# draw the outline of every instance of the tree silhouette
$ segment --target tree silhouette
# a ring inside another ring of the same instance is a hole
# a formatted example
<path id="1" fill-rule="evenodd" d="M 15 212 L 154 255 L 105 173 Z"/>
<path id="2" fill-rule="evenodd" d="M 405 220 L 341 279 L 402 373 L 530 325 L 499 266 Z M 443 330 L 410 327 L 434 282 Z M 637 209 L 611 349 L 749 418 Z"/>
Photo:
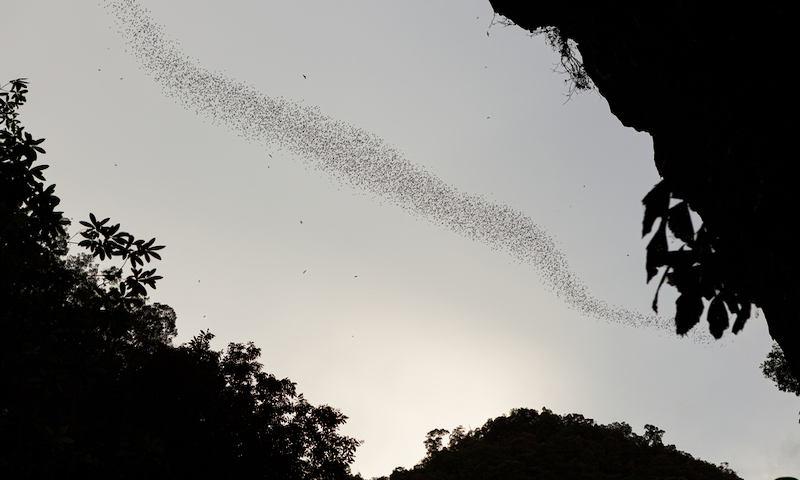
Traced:
<path id="1" fill-rule="evenodd" d="M 22 79 L 10 82 L 10 89 L 0 91 L 0 317 L 3 327 L 0 343 L 0 472 L 1 478 L 182 478 L 235 477 L 327 480 L 352 478 L 348 470 L 359 442 L 337 432 L 347 418 L 333 407 L 309 405 L 291 381 L 265 373 L 257 361 L 261 351 L 252 344 L 231 343 L 223 353 L 210 349 L 211 332 L 202 332 L 185 345 L 171 345 L 177 333 L 175 312 L 168 305 L 147 302 L 147 293 L 162 278 L 143 265 L 161 258 L 155 240 L 143 241 L 91 213 L 77 244 L 91 253 L 68 256 L 67 220 L 56 208 L 60 201 L 41 173 L 48 166 L 36 164 L 43 139 L 34 139 L 18 122 L 18 109 L 26 102 L 27 82 Z M 97 259 L 123 259 L 123 265 L 98 272 Z M 130 275 L 123 276 L 123 268 L 130 262 Z"/>
<path id="2" fill-rule="evenodd" d="M 762 65 L 780 65 L 782 71 L 797 71 L 792 19 L 782 2 L 762 2 L 749 9 L 720 9 L 708 2 L 657 3 L 577 0 L 570 2 L 520 2 L 512 0 L 490 0 L 495 12 L 532 33 L 543 33 L 562 56 L 562 62 L 578 90 L 594 85 L 608 101 L 611 110 L 624 125 L 650 133 L 653 139 L 655 163 L 663 179 L 645 198 L 644 236 L 660 221 L 647 248 L 647 281 L 665 269 L 660 283 L 668 282 L 681 292 L 676 304 L 676 331 L 683 335 L 697 324 L 705 312 L 711 334 L 718 339 L 730 326 L 736 334 L 750 317 L 752 304 L 764 310 L 771 335 L 783 349 L 787 362 L 796 375 L 800 370 L 800 326 L 793 301 L 800 297 L 799 258 L 794 226 L 800 213 L 800 200 L 795 186 L 800 168 L 795 164 L 798 98 L 770 102 L 763 93 L 773 90 L 774 79 L 763 72 Z M 668 250 L 667 229 L 685 245 L 674 251 Z M 704 224 L 695 227 L 689 219 L 689 209 L 698 213 Z"/>
<path id="3" fill-rule="evenodd" d="M 775 382 L 777 387 L 782 391 L 794 393 L 800 397 L 800 382 L 790 369 L 787 363 L 784 355 L 779 345 L 773 344 L 772 350 L 768 353 L 767 360 L 761 365 L 762 371 L 765 377 Z"/>
<path id="4" fill-rule="evenodd" d="M 764 376 L 774 382 L 780 391 L 787 392 L 800 396 L 800 381 L 793 373 L 790 368 L 781 348 L 778 344 L 773 344 L 772 350 L 768 354 L 766 361 L 761 364 L 762 372 Z"/>
<path id="5" fill-rule="evenodd" d="M 448 431 L 440 429 L 432 430 L 426 437 L 425 444 L 428 454 L 414 469 L 396 468 L 387 480 L 435 480 L 500 478 L 509 480 L 582 478 L 603 479 L 647 478 L 652 479 L 735 479 L 739 478 L 725 463 L 717 467 L 678 450 L 672 445 L 664 445 L 662 439 L 665 432 L 651 425 L 645 425 L 645 436 L 637 436 L 626 422 L 601 425 L 578 414 L 560 416 L 545 408 L 540 412 L 529 409 L 514 409 L 507 415 L 488 420 L 483 427 L 450 437 L 447 447 L 441 447 L 441 437 Z"/>
<path id="6" fill-rule="evenodd" d="M 448 430 L 442 429 L 434 429 L 427 433 L 424 443 L 428 459 L 434 455 L 442 449 L 443 445 L 442 441 L 444 436 L 450 433 Z"/>

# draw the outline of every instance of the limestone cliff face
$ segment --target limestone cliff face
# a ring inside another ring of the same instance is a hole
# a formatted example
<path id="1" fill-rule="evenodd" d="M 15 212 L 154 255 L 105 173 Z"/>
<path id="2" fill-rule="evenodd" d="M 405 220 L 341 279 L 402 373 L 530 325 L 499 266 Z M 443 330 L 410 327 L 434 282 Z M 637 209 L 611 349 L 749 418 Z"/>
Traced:
<path id="1" fill-rule="evenodd" d="M 685 200 L 704 220 L 706 253 L 694 256 L 687 267 L 698 273 L 679 290 L 684 294 L 699 281 L 698 291 L 710 286 L 731 305 L 753 302 L 764 310 L 773 337 L 781 346 L 795 373 L 800 374 L 800 320 L 792 304 L 800 299 L 798 240 L 800 200 L 798 153 L 793 144 L 798 140 L 798 95 L 792 86 L 799 71 L 796 18 L 781 2 L 760 2 L 736 9 L 733 3 L 685 1 L 670 2 L 489 0 L 496 12 L 531 32 L 551 26 L 576 43 L 586 71 L 623 125 L 652 134 L 655 163 L 672 197 Z M 670 266 L 675 257 L 662 263 Z"/>

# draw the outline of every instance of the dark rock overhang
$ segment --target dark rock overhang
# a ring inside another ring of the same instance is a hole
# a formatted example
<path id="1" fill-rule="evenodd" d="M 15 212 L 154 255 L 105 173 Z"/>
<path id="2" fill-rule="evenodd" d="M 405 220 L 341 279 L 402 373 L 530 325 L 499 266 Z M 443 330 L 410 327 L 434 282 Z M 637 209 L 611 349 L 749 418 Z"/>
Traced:
<path id="1" fill-rule="evenodd" d="M 798 99 L 792 88 L 797 71 L 796 24 L 781 2 L 762 2 L 741 8 L 722 2 L 523 1 L 517 0 L 489 0 L 496 12 L 532 33 L 555 27 L 562 38 L 574 41 L 585 70 L 618 119 L 627 126 L 649 133 L 653 139 L 655 164 L 671 197 L 683 200 L 704 219 L 703 240 L 689 245 L 683 258 L 684 280 L 676 285 L 683 295 L 711 299 L 718 296 L 731 310 L 753 303 L 764 310 L 773 337 L 781 346 L 795 373 L 800 372 L 800 323 L 792 303 L 800 298 L 798 243 L 796 239 L 800 197 L 797 152 L 793 145 L 798 136 Z M 656 251 L 659 264 L 674 268 L 679 256 Z"/>

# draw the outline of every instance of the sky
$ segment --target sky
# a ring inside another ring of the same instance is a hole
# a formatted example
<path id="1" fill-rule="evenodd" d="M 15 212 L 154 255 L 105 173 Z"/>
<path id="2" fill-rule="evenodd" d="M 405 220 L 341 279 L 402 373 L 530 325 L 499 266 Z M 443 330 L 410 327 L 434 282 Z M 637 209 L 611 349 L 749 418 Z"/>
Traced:
<path id="1" fill-rule="evenodd" d="M 658 318 L 650 308 L 656 285 L 646 283 L 642 199 L 659 180 L 649 135 L 622 126 L 597 92 L 572 95 L 557 68 L 558 57 L 541 37 L 497 24 L 487 0 L 321 1 L 173 0 L 169 1 L 28 0 L 5 6 L 3 80 L 29 78 L 29 99 L 20 116 L 28 132 L 45 139 L 47 175 L 68 218 L 109 217 L 138 238 L 153 238 L 166 247 L 156 267 L 163 278 L 150 299 L 172 306 L 178 314 L 179 344 L 207 328 L 217 336 L 211 346 L 221 351 L 229 342 L 255 342 L 266 371 L 292 380 L 312 404 L 329 404 L 350 417 L 342 432 L 363 441 L 352 469 L 366 478 L 389 474 L 395 466 L 412 467 L 424 456 L 424 434 L 435 428 L 474 427 L 519 407 L 579 413 L 600 423 L 627 422 L 641 435 L 647 423 L 666 431 L 664 441 L 709 462 L 726 462 L 746 480 L 800 474 L 800 402 L 763 377 L 759 368 L 772 344 L 762 315 L 750 320 L 742 333 L 713 341 L 705 327 L 682 339 L 670 330 L 676 292 L 662 288 Z"/>

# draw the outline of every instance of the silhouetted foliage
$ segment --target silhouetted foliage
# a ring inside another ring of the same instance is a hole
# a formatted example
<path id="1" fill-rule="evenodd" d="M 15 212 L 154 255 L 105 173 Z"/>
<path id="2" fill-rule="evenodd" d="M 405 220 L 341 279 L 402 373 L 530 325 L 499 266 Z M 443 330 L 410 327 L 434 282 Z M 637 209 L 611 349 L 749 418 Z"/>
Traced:
<path id="1" fill-rule="evenodd" d="M 778 344 L 773 344 L 772 350 L 768 353 L 766 361 L 761 364 L 762 372 L 766 378 L 773 380 L 780 391 L 792 393 L 800 397 L 800 382 L 790 369 L 782 350 Z"/>
<path id="2" fill-rule="evenodd" d="M 782 350 L 779 345 L 773 344 L 772 349 L 768 354 L 767 359 L 761 366 L 764 376 L 769 379 L 775 382 L 780 391 L 793 393 L 800 396 L 800 381 L 794 376 L 787 363 Z"/>
<path id="3" fill-rule="evenodd" d="M 435 429 L 427 433 L 424 443 L 427 454 L 427 458 L 431 457 L 438 452 L 443 448 L 442 440 L 445 435 L 449 434 L 449 430 L 439 429 Z"/>
<path id="4" fill-rule="evenodd" d="M 147 303 L 146 291 L 162 278 L 142 265 L 160 257 L 155 240 L 143 241 L 91 213 L 77 245 L 88 249 L 90 254 L 67 256 L 66 218 L 55 209 L 54 185 L 45 186 L 42 172 L 47 166 L 34 164 L 44 151 L 18 121 L 18 108 L 25 103 L 26 81 L 14 80 L 9 91 L 0 92 L 0 242 L 0 317 L 3 329 L 0 339 L 0 468 L 1 478 L 214 478 L 346 479 L 359 442 L 337 432 L 347 418 L 334 408 L 308 404 L 292 382 L 263 372 L 258 360 L 261 351 L 251 343 L 231 343 L 223 353 L 210 349 L 211 332 L 203 332 L 185 345 L 174 347 L 171 342 L 177 333 L 175 312 L 167 305 Z M 99 272 L 94 259 L 122 258 L 125 264 Z M 130 261 L 130 275 L 123 278 L 122 267 Z"/>
<path id="5" fill-rule="evenodd" d="M 707 230 L 702 224 L 695 234 L 687 202 L 681 201 L 670 208 L 674 195 L 669 189 L 666 182 L 662 181 L 652 189 L 644 199 L 645 212 L 643 226 L 643 237 L 650 233 L 656 220 L 661 219 L 659 226 L 648 245 L 646 266 L 648 283 L 657 273 L 660 267 L 666 266 L 652 303 L 653 310 L 657 312 L 658 293 L 665 280 L 669 284 L 676 287 L 681 294 L 676 302 L 676 330 L 679 335 L 685 335 L 698 323 L 705 309 L 702 298 L 710 301 L 707 316 L 710 333 L 718 340 L 729 326 L 729 313 L 736 315 L 732 331 L 735 335 L 740 331 L 751 314 L 751 302 L 734 291 L 725 288 L 723 274 L 717 266 L 719 261 Z M 685 244 L 677 250 L 668 251 L 667 230 Z"/>
<path id="6" fill-rule="evenodd" d="M 388 480 L 461 480 L 498 478 L 506 480 L 529 479 L 642 479 L 724 479 L 731 480 L 740 478 L 725 464 L 717 467 L 678 450 L 672 445 L 664 445 L 662 441 L 664 431 L 646 424 L 644 437 L 636 435 L 627 423 L 601 425 L 578 414 L 558 415 L 545 408 L 540 412 L 529 409 L 513 409 L 509 415 L 488 420 L 483 427 L 455 436 L 451 435 L 447 447 L 429 449 L 425 459 L 412 469 L 396 468 Z M 439 437 L 445 430 L 437 429 L 429 433 L 425 443 L 428 448 L 430 439 Z"/>

